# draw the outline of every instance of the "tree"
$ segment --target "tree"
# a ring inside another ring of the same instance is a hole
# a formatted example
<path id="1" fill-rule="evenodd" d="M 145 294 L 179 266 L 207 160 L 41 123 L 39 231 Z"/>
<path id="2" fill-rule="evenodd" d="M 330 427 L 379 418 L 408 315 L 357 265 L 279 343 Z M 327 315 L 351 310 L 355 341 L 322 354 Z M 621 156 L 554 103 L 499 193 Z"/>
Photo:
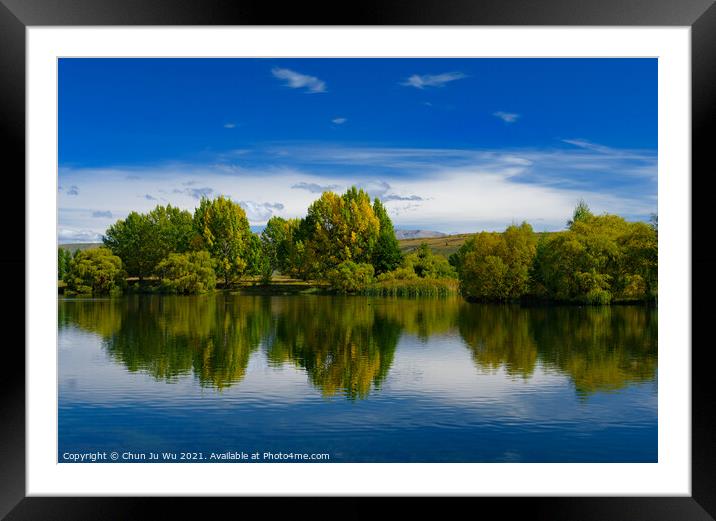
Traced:
<path id="1" fill-rule="evenodd" d="M 570 229 L 576 222 L 584 221 L 594 216 L 593 215 L 585 201 L 582 199 L 580 199 L 573 213 L 573 216 L 571 220 L 567 221 L 567 225 Z"/>
<path id="2" fill-rule="evenodd" d="M 285 265 L 288 249 L 288 242 L 290 238 L 290 232 L 287 219 L 277 216 L 272 216 L 268 221 L 264 229 L 261 234 L 261 240 L 262 248 L 266 264 L 264 268 L 266 273 L 268 273 L 268 282 L 272 273 L 277 270 L 283 271 L 282 269 Z"/>
<path id="3" fill-rule="evenodd" d="M 501 234 L 493 232 L 483 232 L 472 237 L 460 249 L 453 261 L 459 268 L 459 274 L 461 291 L 468 300 L 516 300 L 526 295 L 530 287 L 530 274 L 536 253 L 536 239 L 532 227 L 524 221 L 520 226 L 511 225 Z"/>
<path id="4" fill-rule="evenodd" d="M 395 233 L 394 227 L 385 207 L 379 199 L 375 197 L 373 205 L 373 211 L 379 222 L 379 233 L 376 244 L 374 248 L 372 262 L 376 275 L 394 270 L 399 266 L 402 260 L 402 254 Z"/>
<path id="5" fill-rule="evenodd" d="M 165 206 L 157 205 L 147 216 L 154 235 L 157 241 L 156 248 L 160 249 L 164 258 L 169 252 L 180 253 L 185 252 L 189 250 L 194 235 L 192 214 L 189 212 L 170 205 Z"/>
<path id="6" fill-rule="evenodd" d="M 310 269 L 320 278 L 344 261 L 352 261 L 356 263 L 366 263 L 371 261 L 373 252 L 380 230 L 380 223 L 373 211 L 368 194 L 360 188 L 352 187 L 341 196 L 331 192 L 324 192 L 319 199 L 310 205 L 305 222 L 308 229 L 308 239 L 306 245 L 308 262 L 312 263 Z"/>
<path id="7" fill-rule="evenodd" d="M 157 265 L 156 269 L 161 281 L 162 290 L 169 293 L 190 294 L 203 293 L 214 289 L 216 285 L 216 276 L 212 264 L 212 260 L 208 252 L 204 251 L 199 252 L 177 253 L 171 253 Z"/>
<path id="8" fill-rule="evenodd" d="M 67 273 L 69 268 L 69 264 L 72 258 L 72 255 L 69 250 L 62 248 L 58 248 L 58 280 L 63 280 Z"/>
<path id="9" fill-rule="evenodd" d="M 67 288 L 64 292 L 68 295 L 100 295 L 121 293 L 125 275 L 120 258 L 112 254 L 110 250 L 104 247 L 85 250 L 79 253 L 70 261 L 68 271 L 65 277 Z"/>
<path id="10" fill-rule="evenodd" d="M 156 265 L 162 258 L 161 253 L 155 249 L 156 244 L 152 232 L 151 224 L 146 215 L 132 212 L 125 219 L 121 219 L 108 228 L 103 239 L 103 243 L 111 252 L 122 260 L 125 269 L 130 277 L 138 277 L 140 281 L 152 273 Z"/>
<path id="11" fill-rule="evenodd" d="M 372 265 L 367 263 L 358 263 L 348 260 L 341 263 L 336 267 L 328 271 L 327 278 L 332 288 L 341 293 L 353 293 L 364 289 L 373 281 L 374 269 Z"/>
<path id="12" fill-rule="evenodd" d="M 646 223 L 635 222 L 631 223 L 616 215 L 606 213 L 601 215 L 583 214 L 578 218 L 573 219 L 569 230 L 552 234 L 542 240 L 538 246 L 533 272 L 535 293 L 550 299 L 600 304 L 606 304 L 615 301 L 656 299 L 657 287 L 657 231 Z"/>
<path id="13" fill-rule="evenodd" d="M 257 234 L 250 233 L 247 244 L 246 253 L 246 259 L 247 265 L 245 273 L 256 276 L 260 276 L 263 283 L 269 283 L 273 272 L 268 254 L 269 253 L 265 245 Z"/>
<path id="14" fill-rule="evenodd" d="M 189 212 L 169 205 L 165 206 L 158 205 L 147 214 L 132 212 L 123 220 L 119 220 L 113 225 L 109 227 L 103 239 L 104 244 L 116 255 L 120 257 L 129 275 L 138 277 L 141 282 L 146 277 L 153 274 L 158 263 L 170 253 L 180 253 L 188 250 L 193 236 L 192 217 Z"/>
<path id="15" fill-rule="evenodd" d="M 456 274 L 455 270 L 443 256 L 434 254 L 426 243 L 421 243 L 419 247 L 414 251 L 405 256 L 402 264 L 402 268 L 412 271 L 418 278 L 430 278 L 434 279 L 445 278 L 454 278 Z"/>
<path id="16" fill-rule="evenodd" d="M 194 228 L 198 239 L 195 243 L 195 247 L 207 250 L 216 262 L 215 268 L 217 273 L 224 281 L 225 286 L 243 275 L 247 267 L 246 255 L 249 244 L 251 233 L 246 213 L 240 205 L 234 202 L 229 198 L 220 196 L 212 200 L 203 197 L 194 214 Z"/>
<path id="17" fill-rule="evenodd" d="M 621 252 L 618 269 L 618 290 L 625 299 L 656 299 L 658 286 L 658 233 L 655 226 L 640 222 L 629 223 L 625 232 L 616 239 Z"/>

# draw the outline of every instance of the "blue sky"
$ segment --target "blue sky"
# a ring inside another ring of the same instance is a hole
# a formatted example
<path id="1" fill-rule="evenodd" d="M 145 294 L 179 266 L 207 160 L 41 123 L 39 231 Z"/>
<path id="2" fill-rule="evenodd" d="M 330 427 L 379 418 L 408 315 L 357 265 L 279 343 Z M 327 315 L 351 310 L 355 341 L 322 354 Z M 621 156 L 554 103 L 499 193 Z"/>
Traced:
<path id="1" fill-rule="evenodd" d="M 385 200 L 396 227 L 458 232 L 497 230 L 526 218 L 538 230 L 560 230 L 581 197 L 597 212 L 612 211 L 633 220 L 646 219 L 657 209 L 657 60 L 651 59 L 70 59 L 59 60 L 59 235 L 61 242 L 98 240 L 106 227 L 132 210 L 144 211 L 166 203 L 192 210 L 203 196 L 227 195 L 244 206 L 253 226 L 260 228 L 271 215 L 300 216 L 324 188 L 340 191 L 354 184 Z"/>

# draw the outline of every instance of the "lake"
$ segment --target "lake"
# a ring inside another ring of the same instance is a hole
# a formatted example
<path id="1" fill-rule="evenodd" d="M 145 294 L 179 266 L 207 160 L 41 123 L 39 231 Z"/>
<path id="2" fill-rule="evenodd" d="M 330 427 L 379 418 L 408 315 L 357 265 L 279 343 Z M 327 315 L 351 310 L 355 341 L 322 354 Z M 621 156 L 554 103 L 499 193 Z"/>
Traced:
<path id="1" fill-rule="evenodd" d="M 59 397 L 58 461 L 88 461 L 77 454 L 117 452 L 119 461 L 151 461 L 151 453 L 172 462 L 172 455 L 202 462 L 249 461 L 299 461 L 305 457 L 337 462 L 657 462 L 657 309 L 640 306 L 583 307 L 571 306 L 535 307 L 467 303 L 459 299 L 402 299 L 308 295 L 252 296 L 220 292 L 196 297 L 132 295 L 115 299 L 60 299 L 58 303 Z"/>

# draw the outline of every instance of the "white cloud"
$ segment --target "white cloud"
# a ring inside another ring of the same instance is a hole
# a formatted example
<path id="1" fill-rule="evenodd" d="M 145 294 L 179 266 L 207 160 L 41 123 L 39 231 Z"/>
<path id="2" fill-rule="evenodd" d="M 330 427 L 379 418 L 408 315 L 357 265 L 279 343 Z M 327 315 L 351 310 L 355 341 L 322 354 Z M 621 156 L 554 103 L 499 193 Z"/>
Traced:
<path id="1" fill-rule="evenodd" d="M 273 76 L 286 82 L 285 85 L 291 88 L 306 88 L 308 93 L 321 93 L 326 91 L 326 87 L 325 82 L 313 76 L 305 75 L 289 69 L 283 68 L 273 68 L 272 71 Z"/>
<path id="2" fill-rule="evenodd" d="M 426 87 L 441 87 L 449 82 L 458 80 L 468 77 L 464 73 L 458 72 L 450 72 L 434 75 L 421 75 L 415 74 L 406 79 L 401 85 L 414 87 L 419 89 L 423 89 Z"/>
<path id="3" fill-rule="evenodd" d="M 338 117 L 338 118 L 331 119 L 333 123 L 339 125 L 343 124 L 347 122 L 347 118 L 342 117 Z"/>
<path id="4" fill-rule="evenodd" d="M 157 202 L 144 199 L 144 194 L 164 194 L 168 203 L 193 212 L 201 195 L 226 195 L 246 207 L 252 225 L 264 224 L 270 216 L 301 217 L 320 192 L 330 190 L 340 193 L 353 184 L 383 199 L 397 226 L 428 228 L 446 232 L 461 232 L 503 229 L 512 222 L 529 221 L 538 230 L 561 230 L 578 200 L 583 197 L 594 211 L 616 213 L 631 218 L 640 218 L 656 211 L 656 151 L 601 148 L 597 151 L 587 147 L 542 149 L 473 150 L 469 149 L 427 149 L 329 146 L 317 144 L 283 146 L 287 155 L 275 156 L 270 148 L 256 149 L 254 153 L 273 162 L 261 167 L 242 167 L 240 174 L 216 164 L 174 164 L 147 168 L 60 169 L 60 181 L 63 186 L 82 186 L 81 194 L 70 196 L 64 190 L 59 196 L 61 229 L 98 234 L 104 233 L 104 221 L 92 217 L 92 211 L 110 211 L 114 218 L 124 218 L 131 211 L 148 212 Z M 125 181 L 129 174 L 138 177 L 131 184 Z"/>
<path id="5" fill-rule="evenodd" d="M 272 217 L 276 212 L 284 209 L 284 205 L 281 203 L 270 203 L 268 202 L 260 203 L 252 201 L 245 201 L 237 201 L 240 206 L 246 211 L 247 217 L 251 224 L 262 224 Z"/>
<path id="6" fill-rule="evenodd" d="M 79 242 L 101 242 L 102 235 L 94 231 L 86 229 L 58 228 L 58 242 L 62 244 Z"/>
<path id="7" fill-rule="evenodd" d="M 510 113 L 499 111 L 493 113 L 494 116 L 497 117 L 507 123 L 512 123 L 516 122 L 520 115 L 515 113 Z"/>
<path id="8" fill-rule="evenodd" d="M 234 123 L 226 123 L 225 125 L 224 123 L 224 128 L 228 129 L 232 129 L 236 127 L 237 125 Z"/>

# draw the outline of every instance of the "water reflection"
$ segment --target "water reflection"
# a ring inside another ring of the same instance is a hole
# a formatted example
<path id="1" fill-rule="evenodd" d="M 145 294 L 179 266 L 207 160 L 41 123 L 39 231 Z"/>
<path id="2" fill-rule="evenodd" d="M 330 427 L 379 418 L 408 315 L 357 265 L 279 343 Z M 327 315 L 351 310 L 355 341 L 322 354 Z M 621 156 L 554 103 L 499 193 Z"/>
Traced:
<path id="1" fill-rule="evenodd" d="M 326 396 L 342 395 L 350 399 L 366 398 L 372 390 L 380 389 L 390 371 L 401 336 L 409 334 L 425 342 L 436 335 L 451 335 L 466 344 L 479 371 L 503 370 L 512 377 L 530 379 L 538 366 L 569 376 L 579 396 L 623 388 L 633 383 L 654 380 L 657 366 L 657 311 L 639 306 L 522 308 L 517 306 L 467 304 L 458 299 L 437 300 L 377 299 L 354 297 L 319 297 L 315 296 L 263 297 L 218 294 L 198 297 L 135 296 L 112 300 L 64 300 L 59 303 L 59 328 L 74 326 L 99 334 L 108 353 L 130 371 L 146 372 L 159 380 L 171 382 L 183 375 L 194 375 L 202 386 L 222 389 L 242 380 L 253 352 L 262 350 L 270 367 L 291 365 L 305 371 L 311 383 Z"/>
<path id="2" fill-rule="evenodd" d="M 378 388 L 390 369 L 401 331 L 401 324 L 378 307 L 368 304 L 364 299 L 338 298 L 328 300 L 321 298 L 304 299 L 303 302 L 288 298 L 277 301 L 272 308 L 274 323 L 268 335 L 267 352 L 269 363 L 274 364 L 290 362 L 306 370 L 312 383 L 328 396 L 341 393 L 352 399 L 366 397 L 371 387 Z"/>
<path id="3" fill-rule="evenodd" d="M 459 323 L 460 334 L 471 349 L 475 364 L 485 370 L 504 368 L 509 375 L 529 378 L 538 363 L 571 377 L 578 395 L 585 396 L 595 392 L 620 389 L 630 384 L 652 380 L 655 376 L 657 365 L 657 312 L 653 309 L 637 306 L 589 307 L 548 307 L 524 308 L 513 306 L 461 306 Z"/>

